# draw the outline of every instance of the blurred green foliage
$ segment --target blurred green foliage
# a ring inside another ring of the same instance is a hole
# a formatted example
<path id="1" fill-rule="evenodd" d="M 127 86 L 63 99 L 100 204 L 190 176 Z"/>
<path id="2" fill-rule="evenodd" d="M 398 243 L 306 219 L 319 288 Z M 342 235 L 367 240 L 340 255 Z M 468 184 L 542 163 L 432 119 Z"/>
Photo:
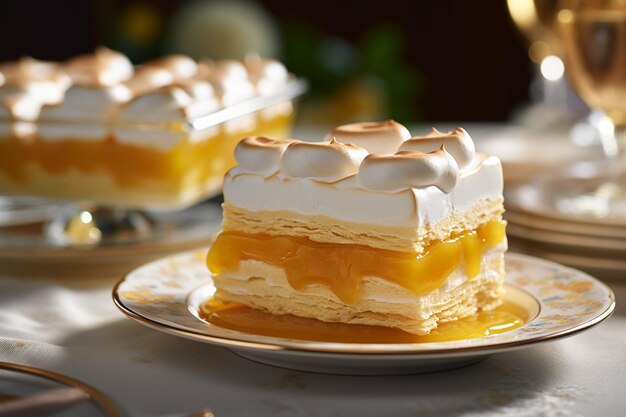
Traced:
<path id="1" fill-rule="evenodd" d="M 355 80 L 365 80 L 379 89 L 380 95 L 371 99 L 385 101 L 376 107 L 382 107 L 384 112 L 380 117 L 387 117 L 406 122 L 423 120 L 421 113 L 415 105 L 422 89 L 422 76 L 417 70 L 407 65 L 404 58 L 406 37 L 399 28 L 390 24 L 384 24 L 371 28 L 358 44 L 351 44 L 345 40 L 324 33 L 304 21 L 286 23 L 283 30 L 284 48 L 284 60 L 289 69 L 300 76 L 307 78 L 311 85 L 311 95 L 319 96 L 336 94 Z"/>
<path id="2" fill-rule="evenodd" d="M 382 23 L 367 30 L 358 42 L 352 43 L 347 40 L 330 34 L 306 21 L 298 20 L 289 20 L 282 22 L 274 21 L 282 34 L 282 59 L 290 71 L 310 81 L 310 90 L 303 102 L 302 111 L 314 115 L 308 119 L 314 122 L 338 123 L 366 119 L 377 119 L 392 118 L 402 122 L 420 122 L 423 114 L 417 106 L 422 90 L 422 76 L 416 69 L 408 65 L 405 57 L 407 36 L 400 27 L 391 23 Z M 127 53 L 133 62 L 138 63 L 157 57 L 168 52 L 165 47 L 172 29 L 172 20 L 161 5 L 146 1 L 132 1 L 113 10 L 105 0 L 95 0 L 93 5 L 102 39 L 107 39 L 106 44 Z M 179 9 L 190 2 L 182 2 L 177 9 Z M 243 8 L 249 3 L 241 2 Z"/>

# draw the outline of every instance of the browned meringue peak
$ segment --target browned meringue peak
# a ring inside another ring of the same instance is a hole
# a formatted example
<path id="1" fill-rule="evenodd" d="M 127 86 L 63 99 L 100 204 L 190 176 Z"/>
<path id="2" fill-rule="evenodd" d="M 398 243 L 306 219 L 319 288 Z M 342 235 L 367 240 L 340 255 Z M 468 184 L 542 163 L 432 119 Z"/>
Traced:
<path id="1" fill-rule="evenodd" d="M 473 140 L 470 136 L 464 129 L 459 127 L 453 131 L 441 132 L 434 128 L 426 135 L 414 137 L 408 140 L 401 145 L 399 150 L 404 151 L 409 151 L 430 152 L 439 148 L 444 144 L 446 149 L 455 159 L 460 169 L 466 168 L 472 161 L 475 155 L 475 148 Z"/>
<path id="2" fill-rule="evenodd" d="M 248 137 L 239 142 L 235 149 L 235 157 L 239 166 L 245 171 L 263 174 L 266 176 L 270 176 L 278 172 L 281 166 L 281 159 L 287 147 L 291 144 L 298 141 L 291 139 L 276 139 L 265 137 Z"/>
<path id="3" fill-rule="evenodd" d="M 52 104 L 60 102 L 63 98 L 64 92 L 71 83 L 70 78 L 58 64 L 49 62 L 41 61 L 28 57 L 24 57 L 19 60 L 0 64 L 0 72 L 4 81 L 0 86 L 0 97 L 8 95 L 27 93 L 34 99 L 44 104 Z"/>
<path id="4" fill-rule="evenodd" d="M 124 105 L 119 115 L 119 120 L 132 121 L 142 120 L 151 121 L 169 121 L 176 120 L 183 121 L 215 111 L 219 105 L 212 86 L 209 82 L 195 79 L 185 79 L 154 89 L 136 97 Z"/>
<path id="5" fill-rule="evenodd" d="M 365 188 L 374 191 L 396 192 L 410 188 L 421 188 L 434 185 L 446 193 L 451 192 L 457 184 L 459 177 L 459 169 L 455 160 L 446 150 L 443 144 L 439 149 L 428 153 L 424 153 L 416 151 L 400 151 L 393 155 L 384 155 L 372 154 L 363 159 L 357 178 L 359 184 Z"/>
<path id="6" fill-rule="evenodd" d="M 142 67 L 137 70 L 132 78 L 123 84 L 136 96 L 142 95 L 156 90 L 164 86 L 171 84 L 175 81 L 173 73 L 163 68 L 157 67 Z"/>
<path id="7" fill-rule="evenodd" d="M 288 72 L 283 64 L 275 60 L 262 58 L 257 55 L 249 55 L 244 60 L 244 64 L 248 72 L 248 76 L 250 80 L 254 85 L 257 91 L 261 95 L 270 95 L 275 93 L 284 87 L 288 80 L 289 76 Z"/>
<path id="8" fill-rule="evenodd" d="M 17 93 L 3 96 L 0 102 L 0 119 L 11 119 L 23 121 L 34 121 L 38 118 L 42 104 L 38 99 L 27 93 Z"/>
<path id="9" fill-rule="evenodd" d="M 215 97 L 215 92 L 213 86 L 209 82 L 201 80 L 193 79 L 185 79 L 183 80 L 179 80 L 169 86 L 162 87 L 162 89 L 167 89 L 180 88 L 184 90 L 193 100 L 200 100 L 207 99 Z"/>
<path id="10" fill-rule="evenodd" d="M 190 100 L 186 105 L 181 101 L 182 110 L 188 120 L 193 118 L 202 116 L 218 110 L 219 106 L 219 102 L 212 84 L 206 81 L 194 79 L 189 79 L 185 80 L 180 80 L 169 86 L 161 88 L 172 92 L 176 89 L 182 89 L 188 96 Z"/>
<path id="11" fill-rule="evenodd" d="M 65 68 L 72 80 L 74 84 L 84 87 L 110 87 L 128 80 L 132 77 L 134 70 L 132 64 L 128 58 L 123 54 L 109 49 L 105 47 L 98 47 L 94 53 L 78 56 L 65 62 Z"/>
<path id="12" fill-rule="evenodd" d="M 344 144 L 333 140 L 326 142 L 294 142 L 287 147 L 282 158 L 281 175 L 292 178 L 306 178 L 331 182 L 339 180 L 357 173 L 361 162 L 368 154 L 367 150 L 352 144 Z"/>
<path id="13" fill-rule="evenodd" d="M 21 85 L 33 82 L 48 81 L 57 83 L 63 87 L 68 87 L 71 81 L 68 75 L 58 63 L 37 60 L 30 57 L 23 57 L 16 61 L 5 62 L 0 64 L 0 72 L 3 76 L 5 85 Z"/>
<path id="14" fill-rule="evenodd" d="M 187 79 L 195 76 L 198 71 L 198 65 L 195 60 L 187 56 L 180 54 L 172 54 L 161 58 L 144 63 L 138 70 L 139 71 L 146 69 L 160 69 L 165 70 L 171 73 L 174 80 Z"/>
<path id="15" fill-rule="evenodd" d="M 214 61 L 207 59 L 202 59 L 204 60 L 199 60 L 197 63 L 197 71 L 195 75 L 195 79 L 196 78 L 204 80 L 208 80 L 211 73 L 213 71 Z"/>
<path id="16" fill-rule="evenodd" d="M 239 61 L 235 60 L 227 60 L 215 61 L 205 60 L 200 62 L 200 68 L 197 77 L 204 80 L 208 80 L 214 87 L 217 94 L 222 99 L 222 104 L 226 107 L 250 98 L 254 96 L 254 87 L 248 77 L 248 72 L 244 65 Z"/>
<path id="17" fill-rule="evenodd" d="M 333 138 L 343 143 L 352 143 L 366 149 L 371 153 L 386 154 L 391 154 L 395 153 L 403 142 L 411 137 L 410 132 L 402 125 L 392 120 L 387 120 L 380 122 L 368 122 L 348 124 L 337 127 L 330 131 L 326 136 L 325 140 L 330 140 Z"/>
<path id="18" fill-rule="evenodd" d="M 64 67 L 72 79 L 73 84 L 67 90 L 61 102 L 54 105 L 46 105 L 41 108 L 40 120 L 61 120 L 65 121 L 78 120 L 95 121 L 99 123 L 110 120 L 117 114 L 120 104 L 126 102 L 132 98 L 131 90 L 122 83 L 131 77 L 134 71 L 131 63 L 125 55 L 100 46 L 94 53 L 75 57 L 65 62 Z"/>

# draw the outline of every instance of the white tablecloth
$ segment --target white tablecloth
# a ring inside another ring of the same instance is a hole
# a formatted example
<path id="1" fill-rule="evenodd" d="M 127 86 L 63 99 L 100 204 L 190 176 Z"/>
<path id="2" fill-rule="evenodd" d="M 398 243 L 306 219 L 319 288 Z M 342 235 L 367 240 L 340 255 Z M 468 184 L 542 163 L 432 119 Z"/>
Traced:
<path id="1" fill-rule="evenodd" d="M 72 376 L 92 385 L 109 395 L 128 416 L 181 415 L 186 412 L 208 407 L 218 416 L 434 416 L 626 416 L 626 302 L 626 281 L 611 283 L 617 295 L 618 305 L 616 313 L 604 323 L 586 332 L 570 338 L 517 351 L 494 355 L 483 362 L 460 369 L 430 374 L 407 376 L 362 377 L 321 375 L 274 368 L 248 361 L 224 349 L 160 333 L 142 326 L 124 317 L 114 306 L 111 299 L 111 290 L 116 280 L 65 279 L 51 276 L 45 281 L 8 276 L 0 278 L 0 360 L 43 368 Z"/>
<path id="2" fill-rule="evenodd" d="M 40 367 L 69 375 L 93 385 L 109 395 L 130 416 L 147 416 L 179 413 L 209 406 L 217 416 L 379 416 L 383 415 L 416 416 L 617 416 L 624 415 L 626 408 L 626 307 L 618 304 L 618 311 L 603 324 L 571 338 L 517 351 L 495 355 L 482 362 L 465 368 L 437 373 L 409 376 L 359 377 L 312 374 L 269 367 L 243 359 L 224 349 L 160 333 L 142 326 L 124 317 L 111 302 L 113 280 L 94 282 L 0 278 L 0 360 Z M 626 299 L 626 283 L 613 285 L 619 300 Z"/>

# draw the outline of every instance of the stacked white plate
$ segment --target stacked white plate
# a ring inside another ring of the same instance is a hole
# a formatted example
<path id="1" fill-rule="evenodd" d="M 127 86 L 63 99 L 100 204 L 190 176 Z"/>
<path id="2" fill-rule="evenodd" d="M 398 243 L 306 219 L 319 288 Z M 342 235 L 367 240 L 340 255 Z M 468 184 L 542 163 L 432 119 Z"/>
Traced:
<path id="1" fill-rule="evenodd" d="M 605 217 L 568 213 L 554 197 L 560 193 L 553 187 L 565 185 L 562 181 L 553 181 L 549 176 L 523 184 L 508 186 L 505 192 L 506 218 L 508 222 L 507 233 L 512 250 L 527 253 L 584 270 L 600 278 L 619 279 L 626 279 L 626 217 Z"/>

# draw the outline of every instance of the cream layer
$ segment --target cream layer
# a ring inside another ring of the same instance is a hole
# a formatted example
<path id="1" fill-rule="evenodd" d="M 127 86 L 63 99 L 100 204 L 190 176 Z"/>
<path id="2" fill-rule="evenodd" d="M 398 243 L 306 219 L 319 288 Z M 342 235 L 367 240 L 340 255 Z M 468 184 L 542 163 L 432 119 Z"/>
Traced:
<path id="1" fill-rule="evenodd" d="M 462 171 L 458 183 L 448 194 L 433 185 L 422 188 L 410 188 L 397 192 L 372 191 L 359 186 L 354 175 L 335 182 L 322 182 L 306 178 L 285 178 L 278 174 L 267 177 L 261 174 L 242 171 L 239 167 L 232 169 L 225 178 L 224 191 L 225 200 L 232 206 L 252 212 L 286 211 L 313 216 L 321 216 L 358 224 L 419 229 L 425 226 L 434 225 L 457 213 L 467 211 L 473 206 L 485 201 L 501 201 L 503 185 L 501 164 L 497 157 L 477 154 L 472 166 Z"/>

